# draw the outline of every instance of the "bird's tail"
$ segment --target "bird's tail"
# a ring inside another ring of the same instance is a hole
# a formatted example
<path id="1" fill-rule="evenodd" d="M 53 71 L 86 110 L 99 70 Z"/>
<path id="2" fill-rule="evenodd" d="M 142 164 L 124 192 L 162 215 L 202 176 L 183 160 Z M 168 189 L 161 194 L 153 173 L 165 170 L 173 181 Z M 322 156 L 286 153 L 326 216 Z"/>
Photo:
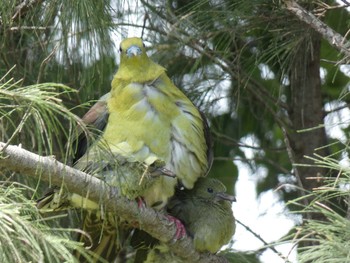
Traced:
<path id="1" fill-rule="evenodd" d="M 127 262 L 128 244 L 129 237 L 132 229 L 120 223 L 118 217 L 112 214 L 106 214 L 105 218 L 101 217 L 100 213 L 96 213 L 88 212 L 83 223 L 83 233 L 79 234 L 78 240 L 82 242 L 93 258 L 93 262 L 101 262 L 105 263 L 116 262 Z M 81 255 L 77 250 L 74 255 L 78 258 L 79 262 L 87 262 L 85 256 Z"/>
<path id="2" fill-rule="evenodd" d="M 70 207 L 70 194 L 63 190 L 63 188 L 56 187 L 52 187 L 47 189 L 43 195 L 43 196 L 36 200 L 37 202 L 36 207 L 42 212 L 46 212 L 57 211 L 67 209 Z"/>
<path id="3" fill-rule="evenodd" d="M 99 211 L 99 205 L 95 202 L 90 200 L 86 197 L 73 193 L 71 193 L 65 190 L 64 187 L 53 187 L 48 189 L 47 189 L 43 196 L 37 200 L 37 207 L 42 213 L 49 212 L 67 210 L 67 209 L 76 208 L 82 209 L 90 211 Z"/>
<path id="4" fill-rule="evenodd" d="M 37 200 L 37 208 L 43 213 L 48 213 L 76 208 L 81 209 L 83 208 L 81 216 L 84 218 L 82 230 L 78 235 L 77 240 L 83 244 L 84 248 L 81 250 L 76 250 L 74 253 L 79 262 L 97 262 L 101 263 L 120 262 L 127 262 L 122 258 L 126 257 L 126 245 L 131 229 L 128 227 L 121 224 L 115 213 L 102 213 L 98 204 L 90 200 L 79 195 L 70 193 L 62 188 L 54 187 L 47 190 L 42 197 Z"/>

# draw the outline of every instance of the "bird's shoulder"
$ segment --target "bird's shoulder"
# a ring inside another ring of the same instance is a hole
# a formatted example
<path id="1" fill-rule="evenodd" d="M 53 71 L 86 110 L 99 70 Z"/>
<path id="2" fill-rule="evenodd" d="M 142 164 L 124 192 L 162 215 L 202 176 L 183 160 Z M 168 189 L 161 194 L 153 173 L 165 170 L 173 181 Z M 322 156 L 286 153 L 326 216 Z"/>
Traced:
<path id="1" fill-rule="evenodd" d="M 89 147 L 93 142 L 94 140 L 98 139 L 105 129 L 108 122 L 109 114 L 107 106 L 107 102 L 110 97 L 110 93 L 107 93 L 100 98 L 88 111 L 82 118 L 83 121 L 89 130 L 89 132 L 80 130 L 78 135 L 73 144 L 73 148 L 75 152 L 73 160 L 73 164 L 77 162 L 86 152 Z"/>

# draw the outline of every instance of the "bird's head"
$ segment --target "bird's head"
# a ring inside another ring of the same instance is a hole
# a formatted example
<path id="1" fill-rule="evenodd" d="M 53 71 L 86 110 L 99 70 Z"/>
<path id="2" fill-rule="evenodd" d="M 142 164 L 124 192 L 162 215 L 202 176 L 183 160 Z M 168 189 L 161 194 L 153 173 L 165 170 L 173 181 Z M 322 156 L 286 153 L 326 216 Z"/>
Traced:
<path id="1" fill-rule="evenodd" d="M 142 39 L 135 37 L 131 37 L 133 38 L 128 38 L 123 40 L 120 45 L 121 62 L 129 61 L 133 61 L 137 62 L 147 57 L 145 46 L 142 41 Z"/>
<path id="2" fill-rule="evenodd" d="M 226 188 L 224 184 L 220 181 L 216 179 L 212 178 L 201 178 L 199 179 L 198 179 L 192 191 L 195 191 L 194 195 L 206 201 L 216 202 L 225 201 L 233 202 L 237 200 L 236 199 L 235 197 L 226 193 Z"/>
<path id="3" fill-rule="evenodd" d="M 118 83 L 120 83 L 120 79 L 130 81 L 143 83 L 156 80 L 159 76 L 165 72 L 165 69 L 151 60 L 146 53 L 146 49 L 141 39 L 136 37 L 132 37 L 123 40 L 120 45 L 120 64 L 117 73 L 114 78 L 112 82 L 112 87 L 118 87 Z"/>

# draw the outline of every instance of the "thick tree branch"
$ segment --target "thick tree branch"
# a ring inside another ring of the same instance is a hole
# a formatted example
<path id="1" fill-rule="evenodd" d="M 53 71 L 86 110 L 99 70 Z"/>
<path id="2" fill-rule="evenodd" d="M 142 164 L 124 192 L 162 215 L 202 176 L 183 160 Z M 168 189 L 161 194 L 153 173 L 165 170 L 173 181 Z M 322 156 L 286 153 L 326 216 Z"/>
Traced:
<path id="1" fill-rule="evenodd" d="M 349 59 L 350 57 L 350 43 L 342 36 L 320 20 L 310 12 L 306 10 L 293 0 L 285 0 L 286 8 L 297 17 L 302 21 L 311 27 L 320 34 L 323 38 L 329 42 L 329 44 L 337 49 L 342 53 Z"/>
<path id="2" fill-rule="evenodd" d="M 213 255 L 204 254 L 200 254 L 194 250 L 193 244 L 191 238 L 186 237 L 173 243 L 173 238 L 175 234 L 176 230 L 174 225 L 170 225 L 165 215 L 152 209 L 146 208 L 140 210 L 136 203 L 118 195 L 117 189 L 109 186 L 97 178 L 59 162 L 51 157 L 43 157 L 30 152 L 17 146 L 9 145 L 5 147 L 6 143 L 0 142 L 0 153 L 2 153 L 0 160 L 0 167 L 14 171 L 49 182 L 55 185 L 61 185 L 63 182 L 69 191 L 83 196 L 87 196 L 90 200 L 103 203 L 107 211 L 117 211 L 121 218 L 131 222 L 138 222 L 139 227 L 154 237 L 167 244 L 176 255 L 191 262 L 219 262 L 221 263 L 228 262 L 225 258 Z"/>

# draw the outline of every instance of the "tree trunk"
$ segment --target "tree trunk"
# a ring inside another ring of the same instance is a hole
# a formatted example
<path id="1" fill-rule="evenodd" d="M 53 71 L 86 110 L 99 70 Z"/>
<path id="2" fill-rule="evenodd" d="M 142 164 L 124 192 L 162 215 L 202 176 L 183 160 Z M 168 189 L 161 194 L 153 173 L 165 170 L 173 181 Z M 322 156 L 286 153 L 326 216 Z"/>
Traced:
<path id="1" fill-rule="evenodd" d="M 316 153 L 322 156 L 327 155 L 326 148 L 321 148 L 327 144 L 327 140 L 325 130 L 323 126 L 323 111 L 321 91 L 320 66 L 320 37 L 314 33 L 308 33 L 301 42 L 296 50 L 295 58 L 291 65 L 290 76 L 291 95 L 290 108 L 290 118 L 292 125 L 291 132 L 288 134 L 290 147 L 293 157 L 292 163 L 297 164 L 308 164 L 312 165 L 313 161 L 304 157 L 306 156 L 312 156 Z M 322 184 L 322 180 L 312 179 L 307 178 L 326 177 L 327 169 L 312 166 L 308 167 L 302 166 L 297 166 L 294 170 L 300 185 L 307 193 L 318 187 Z M 319 214 L 312 214 L 310 218 L 323 220 L 323 216 Z M 306 203 L 307 204 L 313 199 L 309 198 Z"/>

